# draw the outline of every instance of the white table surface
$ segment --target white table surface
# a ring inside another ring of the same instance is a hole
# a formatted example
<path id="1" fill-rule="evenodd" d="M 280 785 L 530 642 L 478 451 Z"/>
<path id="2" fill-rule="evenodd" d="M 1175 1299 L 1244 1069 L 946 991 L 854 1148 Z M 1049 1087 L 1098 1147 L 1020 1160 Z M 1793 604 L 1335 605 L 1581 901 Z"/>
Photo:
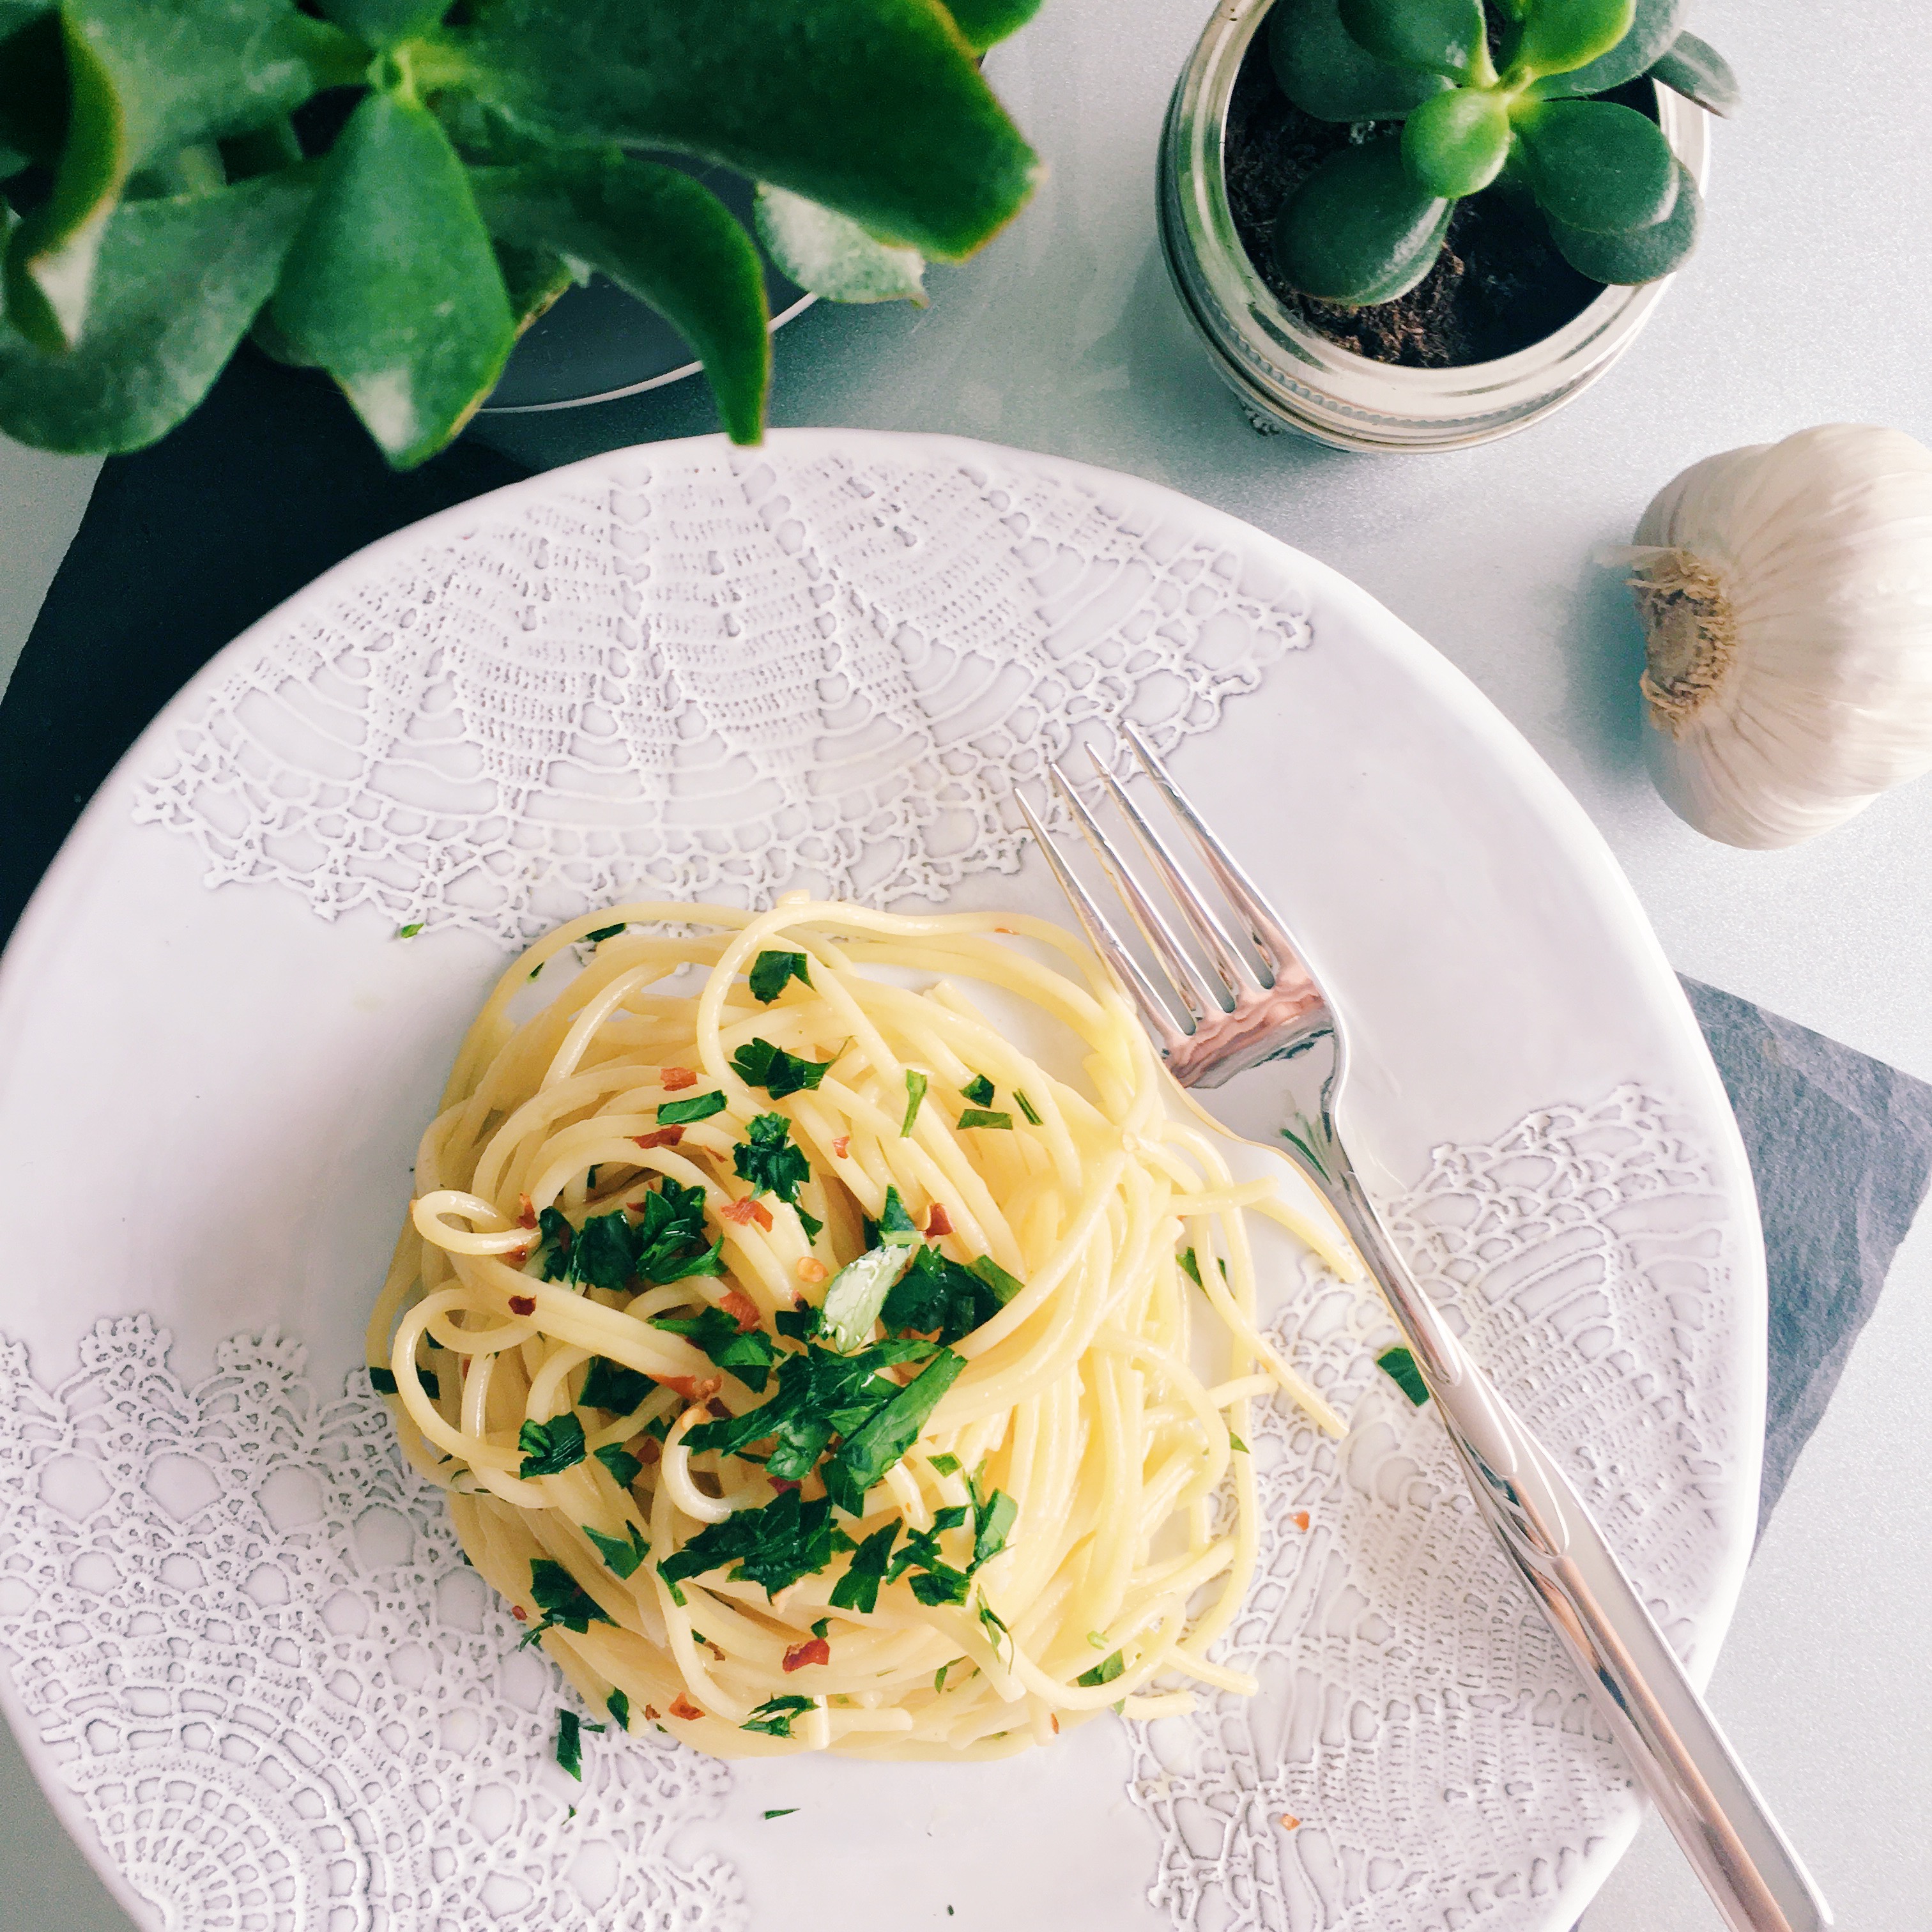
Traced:
<path id="1" fill-rule="evenodd" d="M 1044 16 L 992 59 L 992 75 L 1053 170 L 1036 204 L 974 263 L 933 274 L 928 310 L 812 311 L 780 338 L 776 421 L 951 431 L 1063 454 L 1156 478 L 1247 519 L 1344 570 L 1416 627 L 1478 682 L 1572 788 L 1618 853 L 1677 967 L 1932 1078 L 1932 779 L 1892 794 L 1847 826 L 1793 852 L 1744 854 L 1702 840 L 1660 806 L 1642 770 L 1638 632 L 1618 584 L 1588 560 L 1596 545 L 1624 539 L 1649 495 L 1680 467 L 1711 452 L 1834 419 L 1890 423 L 1932 441 L 1932 370 L 1923 312 L 1932 287 L 1924 74 L 1932 69 L 1932 14 L 1898 5 L 1822 8 L 1798 0 L 1702 0 L 1693 24 L 1730 55 L 1748 89 L 1744 114 L 1718 129 L 1706 239 L 1646 332 L 1613 374 L 1555 419 L 1498 445 L 1454 455 L 1360 458 L 1252 432 L 1209 368 L 1170 290 L 1154 232 L 1153 160 L 1165 98 L 1206 12 L 1198 0 L 1049 0 Z M 1916 1230 L 1758 1552 L 1712 1690 L 1716 1708 L 1847 1926 L 1897 1932 L 1926 1924 L 1932 1887 L 1932 1685 L 1922 1610 L 1932 1573 L 1932 1215 Z M 126 1928 L 0 1734 L 0 1932 L 124 1932 Z M 4 675 L 80 509 L 92 471 L 0 444 L 0 675 Z M 490 440 L 548 460 L 712 427 L 704 395 L 692 385 L 598 410 L 487 424 Z M 1587 1932 L 1702 1932 L 1718 1922 L 1664 1832 L 1652 1823 L 1586 1918 Z"/>

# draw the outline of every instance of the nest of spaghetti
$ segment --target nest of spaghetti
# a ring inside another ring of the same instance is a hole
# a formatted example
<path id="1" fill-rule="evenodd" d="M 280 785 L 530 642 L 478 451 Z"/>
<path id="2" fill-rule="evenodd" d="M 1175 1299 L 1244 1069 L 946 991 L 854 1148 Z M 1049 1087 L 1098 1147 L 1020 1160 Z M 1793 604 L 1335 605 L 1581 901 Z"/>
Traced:
<path id="1" fill-rule="evenodd" d="M 1189 1119 L 1102 963 L 1058 927 L 1015 915 L 894 916 L 841 903 L 786 902 L 763 914 L 664 903 L 627 905 L 559 928 L 505 974 L 467 1036 L 416 1167 L 418 1192 L 370 1328 L 369 1360 L 415 1466 L 443 1488 L 465 1552 L 584 1696 L 626 1730 L 650 1723 L 722 1757 L 824 1750 L 870 1757 L 992 1757 L 1026 1748 L 1110 1707 L 1148 1718 L 1190 1708 L 1196 1688 L 1255 1688 L 1210 1654 L 1238 1610 L 1257 1559 L 1256 1486 L 1243 1439 L 1250 1402 L 1285 1394 L 1330 1430 L 1340 1424 L 1260 1331 L 1250 1215 L 1272 1216 L 1340 1273 L 1354 1272 L 1330 1228 L 1276 1198 L 1274 1180 L 1235 1181 L 1216 1138 Z"/>

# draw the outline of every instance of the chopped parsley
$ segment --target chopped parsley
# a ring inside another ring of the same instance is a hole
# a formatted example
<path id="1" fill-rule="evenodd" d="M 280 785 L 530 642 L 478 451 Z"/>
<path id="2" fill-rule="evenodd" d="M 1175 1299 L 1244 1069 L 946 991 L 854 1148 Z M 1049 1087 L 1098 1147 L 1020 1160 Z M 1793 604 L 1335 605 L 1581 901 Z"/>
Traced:
<path id="1" fill-rule="evenodd" d="M 811 988 L 808 956 L 802 952 L 768 950 L 759 952 L 748 975 L 750 991 L 760 1003 L 768 1004 L 776 1000 L 790 980 L 795 978 L 808 988 Z"/>
<path id="2" fill-rule="evenodd" d="M 597 1460 L 602 1464 L 620 1488 L 628 1489 L 641 1472 L 643 1466 L 638 1459 L 619 1444 L 613 1443 L 598 1447 L 593 1453 Z"/>
<path id="3" fill-rule="evenodd" d="M 622 1209 L 587 1219 L 579 1229 L 569 1250 L 566 1277 L 572 1281 L 610 1290 L 622 1290 L 635 1272 L 637 1251 L 634 1233 Z"/>
<path id="4" fill-rule="evenodd" d="M 538 1222 L 540 1238 L 543 1280 L 554 1281 L 568 1279 L 570 1255 L 576 1232 L 566 1216 L 555 1207 L 546 1207 L 539 1212 Z"/>
<path id="5" fill-rule="evenodd" d="M 706 1305 L 695 1317 L 654 1317 L 651 1325 L 686 1338 L 717 1366 L 734 1374 L 755 1393 L 763 1393 L 777 1352 L 770 1338 L 758 1328 L 741 1333 L 737 1319 L 722 1308 Z"/>
<path id="6" fill-rule="evenodd" d="M 975 1128 L 1010 1130 L 1013 1127 L 1011 1114 L 1004 1112 L 994 1112 L 977 1108 L 969 1108 L 962 1112 L 958 1124 L 961 1129 Z"/>
<path id="7" fill-rule="evenodd" d="M 656 1119 L 661 1126 L 687 1124 L 705 1120 L 723 1111 L 728 1102 L 722 1090 L 713 1090 L 687 1098 L 662 1102 L 656 1107 Z"/>
<path id="8" fill-rule="evenodd" d="M 766 1822 L 794 1814 L 802 1808 L 782 1808 L 764 1810 L 763 1816 Z"/>
<path id="9" fill-rule="evenodd" d="M 866 1231 L 868 1247 L 881 1240 L 892 1245 L 910 1246 L 920 1240 L 920 1231 L 906 1208 L 895 1186 L 888 1185 L 878 1222 L 867 1223 Z"/>
<path id="10" fill-rule="evenodd" d="M 1023 1115 L 1030 1125 L 1038 1126 L 1042 1124 L 1042 1118 L 1023 1090 L 1015 1089 L 1014 1098 Z"/>
<path id="11" fill-rule="evenodd" d="M 1428 1401 L 1430 1392 L 1411 1350 L 1400 1345 L 1386 1350 L 1376 1358 L 1376 1364 L 1400 1388 L 1412 1403 L 1419 1407 Z"/>
<path id="12" fill-rule="evenodd" d="M 890 1331 L 937 1334 L 940 1342 L 948 1345 L 969 1334 L 997 1313 L 1002 1301 L 988 1282 L 975 1271 L 944 1257 L 933 1247 L 922 1245 L 913 1255 L 911 1264 L 886 1299 L 882 1315 Z"/>
<path id="13" fill-rule="evenodd" d="M 869 1613 L 875 1610 L 879 1588 L 886 1574 L 891 1549 L 900 1526 L 896 1519 L 859 1544 L 845 1574 L 835 1583 L 829 1600 L 833 1606 Z"/>
<path id="14" fill-rule="evenodd" d="M 635 1204 L 642 1218 L 633 1225 L 623 1208 L 587 1219 L 580 1228 L 573 1229 L 566 1218 L 554 1207 L 543 1209 L 538 1222 L 545 1245 L 544 1278 L 620 1291 L 637 1279 L 663 1284 L 694 1276 L 716 1276 L 723 1274 L 722 1240 L 706 1244 L 704 1188 L 700 1185 L 684 1186 L 668 1174 Z M 618 1385 L 608 1378 L 598 1378 L 595 1366 L 589 1373 L 614 1396 Z M 586 1395 L 586 1401 L 621 1412 L 615 1401 L 608 1404 Z"/>
<path id="15" fill-rule="evenodd" d="M 1228 1432 L 1231 1449 L 1242 1454 L 1250 1454 L 1249 1447 L 1240 1436 L 1231 1430 Z"/>
<path id="16" fill-rule="evenodd" d="M 671 1586 L 731 1563 L 730 1580 L 752 1582 L 764 1588 L 769 1598 L 804 1575 L 822 1574 L 836 1554 L 853 1547 L 852 1540 L 830 1522 L 832 1500 L 828 1496 L 806 1502 L 798 1490 L 788 1490 L 760 1509 L 738 1510 L 723 1522 L 706 1526 L 676 1553 L 658 1563 L 658 1574 Z"/>
<path id="17" fill-rule="evenodd" d="M 960 1089 L 963 1097 L 974 1107 L 983 1108 L 989 1106 L 995 1095 L 995 1085 L 988 1076 L 979 1074 Z"/>
<path id="18" fill-rule="evenodd" d="M 581 1741 L 582 1725 L 578 1713 L 563 1708 L 558 1712 L 559 1728 L 555 1748 L 556 1762 L 573 1778 L 581 1782 L 582 1772 Z"/>
<path id="19" fill-rule="evenodd" d="M 1003 1306 L 1011 1300 L 1022 1290 L 1023 1284 L 986 1255 L 982 1255 L 971 1264 L 972 1270 L 991 1287 Z"/>
<path id="20" fill-rule="evenodd" d="M 413 922 L 405 925 L 398 929 L 397 938 L 405 940 L 411 939 L 418 935 L 424 928 L 424 922 Z"/>
<path id="21" fill-rule="evenodd" d="M 806 1154 L 790 1142 L 790 1122 L 782 1114 L 768 1113 L 754 1116 L 748 1124 L 748 1140 L 734 1148 L 734 1168 L 739 1177 L 751 1183 L 756 1192 L 771 1192 L 784 1204 L 797 1208 L 797 1190 L 811 1175 Z M 814 1234 L 820 1224 L 801 1214 L 800 1217 Z"/>
<path id="22" fill-rule="evenodd" d="M 705 1190 L 700 1184 L 686 1186 L 666 1174 L 656 1187 L 643 1196 L 642 1217 L 634 1232 L 637 1246 L 636 1273 L 644 1279 L 661 1285 L 695 1276 L 720 1276 L 724 1271 L 722 1239 L 706 1247 L 705 1241 Z"/>
<path id="23" fill-rule="evenodd" d="M 962 1466 L 958 1459 L 948 1452 L 933 1455 L 928 1458 L 929 1464 L 935 1472 L 943 1476 L 948 1476 L 958 1472 Z"/>
<path id="24" fill-rule="evenodd" d="M 440 1379 L 434 1372 L 418 1365 L 417 1370 L 418 1380 L 426 1394 L 433 1400 L 439 1400 L 440 1394 Z"/>
<path id="25" fill-rule="evenodd" d="M 894 1581 L 914 1569 L 920 1573 L 910 1577 L 910 1586 L 916 1600 L 928 1606 L 966 1603 L 970 1591 L 970 1573 L 946 1563 L 939 1548 L 939 1538 L 946 1531 L 962 1526 L 969 1514 L 964 1507 L 954 1505 L 936 1512 L 932 1528 L 923 1531 L 908 1530 L 906 1545 L 898 1551 L 886 1573 L 886 1581 Z"/>
<path id="26" fill-rule="evenodd" d="M 956 1659 L 943 1664 L 934 1675 L 934 1688 L 935 1693 L 943 1692 L 947 1677 L 953 1662 L 962 1660 Z"/>
<path id="27" fill-rule="evenodd" d="M 628 1731 L 629 1728 L 630 1705 L 627 1693 L 620 1688 L 613 1688 L 606 1700 L 607 1708 L 620 1730 Z"/>
<path id="28" fill-rule="evenodd" d="M 1197 1286 L 1204 1286 L 1196 1250 L 1191 1246 L 1181 1252 L 1178 1258 L 1181 1268 Z M 1226 1279 L 1227 1271 L 1226 1260 L 1216 1256 L 1216 1260 L 1223 1280 Z"/>
<path id="29" fill-rule="evenodd" d="M 979 1600 L 976 1615 L 997 1653 L 1003 1640 L 1011 1641 L 1011 1631 L 986 1599 L 982 1592 Z"/>
<path id="30" fill-rule="evenodd" d="M 602 1356 L 593 1356 L 587 1366 L 578 1402 L 581 1406 L 600 1408 L 614 1414 L 629 1415 L 641 1407 L 657 1385 L 650 1376 Z"/>
<path id="31" fill-rule="evenodd" d="M 928 1088 L 928 1076 L 923 1072 L 908 1069 L 904 1076 L 908 1100 L 901 1130 L 901 1137 L 909 1137 L 912 1132 L 916 1119 Z"/>
<path id="32" fill-rule="evenodd" d="M 398 1382 L 393 1371 L 386 1366 L 369 1364 L 368 1372 L 373 1389 L 377 1393 L 383 1394 L 395 1394 L 399 1392 Z"/>
<path id="33" fill-rule="evenodd" d="M 627 922 L 621 922 L 598 928 L 585 934 L 583 943 L 596 945 L 621 934 L 626 930 Z"/>
<path id="34" fill-rule="evenodd" d="M 997 1488 L 982 1498 L 976 1480 L 969 1476 L 968 1486 L 973 1503 L 975 1538 L 970 1570 L 976 1571 L 1005 1549 L 1018 1510 L 1015 1498 Z"/>
<path id="35" fill-rule="evenodd" d="M 730 1062 L 733 1071 L 749 1086 L 765 1088 L 773 1100 L 781 1099 L 798 1091 L 816 1090 L 838 1056 L 822 1061 L 806 1060 L 758 1037 L 738 1048 Z"/>
<path id="36" fill-rule="evenodd" d="M 550 1558 L 534 1558 L 531 1562 L 532 1599 L 544 1614 L 541 1621 L 526 1634 L 520 1648 L 536 1641 L 544 1630 L 555 1625 L 580 1634 L 587 1630 L 591 1623 L 614 1622 L 562 1564 Z"/>
<path id="37" fill-rule="evenodd" d="M 787 1740 L 793 1738 L 792 1724 L 796 1718 L 815 1708 L 815 1700 L 795 1694 L 776 1696 L 757 1708 L 739 1727 L 744 1731 L 764 1733 Z"/>
<path id="38" fill-rule="evenodd" d="M 1106 1657 L 1101 1663 L 1076 1678 L 1076 1683 L 1082 1687 L 1095 1688 L 1114 1681 L 1121 1675 L 1125 1667 L 1122 1652 L 1117 1649 Z"/>
<path id="39" fill-rule="evenodd" d="M 613 1538 L 584 1525 L 584 1533 L 598 1550 L 607 1567 L 620 1578 L 627 1579 L 632 1576 L 650 1554 L 650 1546 L 634 1522 L 627 1523 L 628 1538 Z"/>
<path id="40" fill-rule="evenodd" d="M 585 1437 L 581 1420 L 574 1411 L 567 1411 L 546 1423 L 526 1419 L 519 1430 L 518 1447 L 524 1456 L 518 1473 L 525 1478 L 558 1474 L 585 1460 Z"/>
<path id="41" fill-rule="evenodd" d="M 815 1638 L 824 1639 L 827 1636 L 830 1620 L 828 1617 L 818 1619 L 811 1626 L 812 1634 Z"/>
<path id="42" fill-rule="evenodd" d="M 862 1516 L 865 1495 L 913 1444 L 928 1417 L 965 1365 L 962 1357 L 942 1349 L 910 1384 L 899 1390 L 846 1437 L 820 1469 L 829 1499 L 850 1515 Z"/>
<path id="43" fill-rule="evenodd" d="M 830 1282 L 821 1309 L 821 1330 L 833 1348 L 842 1354 L 850 1354 L 864 1346 L 894 1288 L 915 1258 L 915 1250 L 903 1246 L 884 1245 L 870 1249 L 841 1269 Z"/>

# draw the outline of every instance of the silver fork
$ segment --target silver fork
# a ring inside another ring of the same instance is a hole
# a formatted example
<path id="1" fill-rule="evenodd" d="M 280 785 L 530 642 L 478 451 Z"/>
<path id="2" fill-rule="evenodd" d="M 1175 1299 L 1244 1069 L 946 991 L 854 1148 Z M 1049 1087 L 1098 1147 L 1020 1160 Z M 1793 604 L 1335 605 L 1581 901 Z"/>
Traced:
<path id="1" fill-rule="evenodd" d="M 1056 764 L 1050 776 L 1186 1012 L 1178 1019 L 1108 917 L 1069 868 L 1023 799 L 1021 808 L 1088 934 L 1132 999 L 1172 1073 L 1182 1088 L 1213 1089 L 1262 1061 L 1328 1047 L 1332 1054 L 1308 1146 L 1289 1156 L 1335 1210 L 1400 1325 L 1484 1516 L 1582 1676 L 1593 1700 L 1733 1932 L 1814 1932 L 1833 1923 L 1826 1905 L 1566 1474 L 1506 1403 L 1412 1276 L 1356 1174 L 1336 1124 L 1348 1064 L 1346 1028 L 1282 922 L 1202 820 L 1142 737 L 1128 724 L 1126 734 L 1254 948 L 1252 957 L 1183 872 L 1172 847 L 1096 758 L 1095 770 L 1220 984 L 1217 988 L 1198 970 L 1167 917 L 1136 880 Z"/>

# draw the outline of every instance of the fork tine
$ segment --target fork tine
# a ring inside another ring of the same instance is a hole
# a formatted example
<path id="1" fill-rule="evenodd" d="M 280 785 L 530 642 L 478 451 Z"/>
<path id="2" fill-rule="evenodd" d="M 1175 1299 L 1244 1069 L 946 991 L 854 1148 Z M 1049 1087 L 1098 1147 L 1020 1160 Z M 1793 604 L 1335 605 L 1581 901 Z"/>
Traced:
<path id="1" fill-rule="evenodd" d="M 1029 828 L 1091 943 L 1130 994 L 1146 1025 L 1160 1042 L 1163 1055 L 1170 1054 L 1185 1044 L 1187 1036 L 1178 1028 L 1108 919 L 1063 860 L 1046 830 L 1017 789 L 1013 794 Z"/>
<path id="2" fill-rule="evenodd" d="M 1300 980 L 1312 977 L 1274 912 L 1228 851 L 1211 833 L 1133 722 L 1123 719 L 1121 728 L 1142 764 L 1182 824 L 1212 875 L 1246 926 L 1256 949 L 1278 978 L 1285 975 Z"/>
<path id="3" fill-rule="evenodd" d="M 1111 882 L 1125 902 L 1143 937 L 1196 1023 L 1212 1010 L 1217 1014 L 1224 1010 L 1185 952 L 1168 923 L 1124 865 L 1057 763 L 1048 761 L 1048 773 Z"/>
<path id="4" fill-rule="evenodd" d="M 1242 991 L 1258 989 L 1258 977 L 1191 881 L 1183 873 L 1170 846 L 1089 746 L 1089 753 L 1098 775 L 1174 901 L 1185 922 L 1202 946 L 1229 994 L 1238 998 Z"/>

